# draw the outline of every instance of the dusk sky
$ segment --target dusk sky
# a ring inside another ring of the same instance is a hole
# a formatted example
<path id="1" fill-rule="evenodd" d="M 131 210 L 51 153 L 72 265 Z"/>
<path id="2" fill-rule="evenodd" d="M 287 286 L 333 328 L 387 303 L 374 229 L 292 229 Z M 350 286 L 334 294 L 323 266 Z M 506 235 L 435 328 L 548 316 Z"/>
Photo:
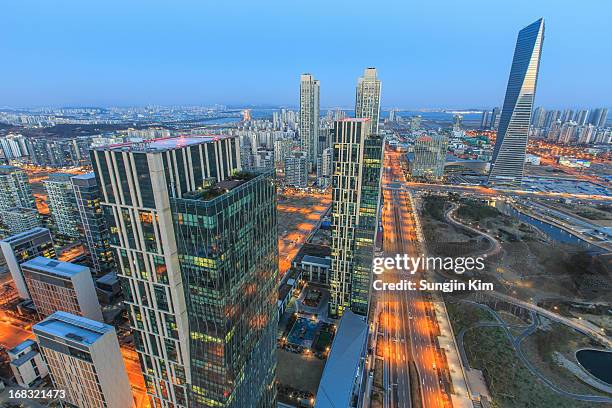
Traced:
<path id="1" fill-rule="evenodd" d="M 411 0 L 347 1 L 343 0 L 305 1 L 51 1 L 1 1 L 0 52 L 0 106 L 74 106 L 204 104 L 298 105 L 299 73 L 310 72 L 321 81 L 321 107 L 352 106 L 356 79 L 366 66 L 377 66 L 382 83 L 382 107 L 419 108 L 465 108 L 492 107 L 502 103 L 518 30 L 544 16 L 546 29 L 536 103 L 550 108 L 611 106 L 612 30 L 612 2 L 607 0 L 419 1 Z"/>

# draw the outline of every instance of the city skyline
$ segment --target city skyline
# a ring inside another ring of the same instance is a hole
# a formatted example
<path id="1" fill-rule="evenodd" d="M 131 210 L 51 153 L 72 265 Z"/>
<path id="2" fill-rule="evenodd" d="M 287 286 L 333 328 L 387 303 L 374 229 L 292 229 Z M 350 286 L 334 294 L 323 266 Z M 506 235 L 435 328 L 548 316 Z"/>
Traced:
<path id="1" fill-rule="evenodd" d="M 229 14 L 222 5 L 192 5 L 191 13 L 152 6 L 147 12 L 147 26 L 130 16 L 141 11 L 137 5 L 126 5 L 122 15 L 109 15 L 107 9 L 92 9 L 88 6 L 57 8 L 42 3 L 35 9 L 13 4 L 4 6 L 6 14 L 18 17 L 7 23 L 3 54 L 9 63 L 0 68 L 0 73 L 10 79 L 0 94 L 0 106 L 87 106 L 127 106 L 153 104 L 232 104 L 297 105 L 295 78 L 302 72 L 312 72 L 321 82 L 321 106 L 348 106 L 354 81 L 366 66 L 376 66 L 386 84 L 385 107 L 393 106 L 427 108 L 491 107 L 500 105 L 509 61 L 506 50 L 513 46 L 515 32 L 527 22 L 545 16 L 551 34 L 544 54 L 538 103 L 547 106 L 607 106 L 611 87 L 601 53 L 610 30 L 605 23 L 605 5 L 587 3 L 581 10 L 583 18 L 576 20 L 570 8 L 559 7 L 558 2 L 543 2 L 501 11 L 482 2 L 457 5 L 448 3 L 441 7 L 414 4 L 409 11 L 397 2 L 372 11 L 377 19 L 381 13 L 390 21 L 358 44 L 352 44 L 350 40 L 361 25 L 346 23 L 366 18 L 344 4 L 323 5 L 315 2 L 309 10 L 284 9 L 280 19 L 278 7 L 263 13 L 252 5 L 241 3 Z M 339 13 L 348 16 L 324 36 L 318 33 L 310 43 L 298 32 L 315 16 L 324 24 Z M 339 43 L 353 57 L 339 63 L 334 56 Z M 229 61 L 238 53 L 250 63 L 243 67 Z M 111 18 L 117 21 L 114 31 L 104 30 L 102 22 Z M 277 31 L 257 30 L 274 22 Z M 228 22 L 236 32 L 222 31 Z M 162 25 L 168 28 L 158 32 L 151 29 Z M 35 38 L 46 38 L 44 48 Z M 226 18 L 215 21 L 216 14 L 223 14 Z M 592 65 L 589 55 L 600 62 Z M 11 21 L 26 22 L 18 26 Z"/>

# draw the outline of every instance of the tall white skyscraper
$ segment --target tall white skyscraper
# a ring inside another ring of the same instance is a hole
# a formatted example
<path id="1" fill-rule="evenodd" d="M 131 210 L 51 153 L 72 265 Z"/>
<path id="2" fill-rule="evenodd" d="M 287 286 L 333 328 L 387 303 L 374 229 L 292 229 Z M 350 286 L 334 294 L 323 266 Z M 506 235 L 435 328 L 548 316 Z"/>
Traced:
<path id="1" fill-rule="evenodd" d="M 377 77 L 377 73 L 376 68 L 369 67 L 365 69 L 363 76 L 358 79 L 356 90 L 355 115 L 356 118 L 367 118 L 371 120 L 368 123 L 369 129 L 367 133 L 378 133 L 380 109 L 381 82 Z"/>
<path id="2" fill-rule="evenodd" d="M 301 150 L 308 155 L 308 160 L 311 166 L 316 166 L 318 148 L 319 132 L 320 100 L 319 102 L 320 92 L 320 85 L 318 80 L 315 80 L 314 76 L 308 73 L 300 75 L 300 107 L 299 120 L 300 132 Z"/>

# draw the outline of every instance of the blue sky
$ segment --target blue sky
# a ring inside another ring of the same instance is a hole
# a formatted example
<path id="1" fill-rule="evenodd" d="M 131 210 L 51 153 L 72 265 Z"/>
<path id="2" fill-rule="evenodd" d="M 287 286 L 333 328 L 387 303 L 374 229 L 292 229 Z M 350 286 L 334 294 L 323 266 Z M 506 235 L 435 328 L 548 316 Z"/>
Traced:
<path id="1" fill-rule="evenodd" d="M 349 106 L 353 103 L 355 82 L 365 66 L 376 66 L 383 83 L 383 106 L 409 108 L 438 107 L 459 108 L 501 105 L 518 30 L 543 16 L 547 22 L 536 104 L 552 107 L 611 106 L 612 28 L 612 0 L 588 0 L 428 1 L 404 0 L 353 1 L 337 0 L 234 1 L 230 0 L 119 1 L 7 0 L 0 2 L 0 106 L 191 104 L 297 104 L 299 73 L 312 72 L 321 82 L 321 106 Z"/>

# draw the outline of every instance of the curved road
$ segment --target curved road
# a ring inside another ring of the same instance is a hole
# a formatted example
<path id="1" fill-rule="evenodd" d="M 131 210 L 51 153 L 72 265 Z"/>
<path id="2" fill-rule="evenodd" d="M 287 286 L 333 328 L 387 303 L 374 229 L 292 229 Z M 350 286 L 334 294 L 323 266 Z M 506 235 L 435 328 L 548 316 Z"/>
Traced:
<path id="1" fill-rule="evenodd" d="M 496 311 L 486 305 L 467 300 L 462 300 L 462 302 L 474 305 L 489 312 L 498 322 L 484 322 L 476 324 L 467 329 L 482 327 L 500 327 L 505 333 L 518 357 L 530 372 L 539 379 L 553 391 L 558 394 L 571 399 L 590 402 L 603 403 L 612 403 L 612 398 L 603 396 L 573 393 L 563 390 L 537 370 L 524 354 L 520 345 L 524 339 L 534 333 L 540 325 L 540 321 L 537 313 L 531 311 L 532 322 L 520 335 L 515 337 L 510 331 L 510 326 L 498 315 Z M 466 364 L 467 359 L 463 345 L 463 336 L 466 328 L 460 333 L 458 341 L 462 358 L 466 358 Z"/>

